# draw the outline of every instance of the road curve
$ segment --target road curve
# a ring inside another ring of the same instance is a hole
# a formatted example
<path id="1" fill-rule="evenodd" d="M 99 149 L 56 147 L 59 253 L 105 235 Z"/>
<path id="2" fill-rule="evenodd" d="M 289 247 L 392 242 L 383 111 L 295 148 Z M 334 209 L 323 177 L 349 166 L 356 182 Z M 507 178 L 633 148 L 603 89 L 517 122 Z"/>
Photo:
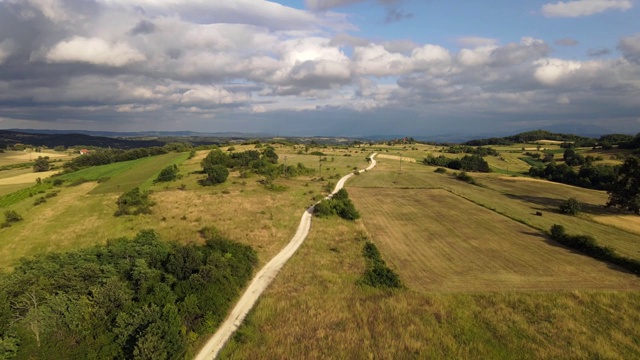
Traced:
<path id="1" fill-rule="evenodd" d="M 215 359 L 226 343 L 239 327 L 248 313 L 255 304 L 259 297 L 276 276 L 282 267 L 295 252 L 304 241 L 309 233 L 313 211 L 315 204 L 306 209 L 302 216 L 300 223 L 295 234 L 289 243 L 270 261 L 258 272 L 230 314 L 214 335 L 210 338 L 195 358 L 197 360 L 208 360 Z M 329 198 L 343 187 L 346 181 L 355 174 L 351 173 L 341 178 L 336 185 L 333 191 L 327 198 Z M 374 157 L 377 153 L 370 155 L 371 163 L 367 168 L 359 171 L 361 173 L 372 169 L 376 164 Z"/>

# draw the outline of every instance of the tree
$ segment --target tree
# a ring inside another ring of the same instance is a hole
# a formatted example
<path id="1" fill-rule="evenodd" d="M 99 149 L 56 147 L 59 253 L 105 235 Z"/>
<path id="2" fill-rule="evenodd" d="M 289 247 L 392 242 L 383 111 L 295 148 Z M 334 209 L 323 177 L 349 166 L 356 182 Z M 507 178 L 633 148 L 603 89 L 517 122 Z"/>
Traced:
<path id="1" fill-rule="evenodd" d="M 608 207 L 612 206 L 617 207 L 621 210 L 626 210 L 631 211 L 637 215 L 640 215 L 640 158 L 631 155 L 618 169 L 616 177 L 608 192 L 609 199 L 606 205 Z"/>
<path id="2" fill-rule="evenodd" d="M 581 204 L 576 198 L 572 197 L 571 197 L 561 204 L 559 208 L 562 213 L 572 215 L 577 215 L 581 210 Z"/>
<path id="3" fill-rule="evenodd" d="M 206 186 L 208 185 L 212 185 L 224 183 L 228 179 L 229 172 L 225 166 L 221 165 L 214 165 L 209 167 L 205 168 L 205 172 L 207 173 L 207 178 L 202 181 L 202 184 Z"/>
<path id="4" fill-rule="evenodd" d="M 50 165 L 48 159 L 48 157 L 43 157 L 39 156 L 35 162 L 33 168 L 35 173 L 36 172 L 44 172 L 49 170 L 50 169 Z"/>
<path id="5" fill-rule="evenodd" d="M 154 181 L 155 182 L 167 182 L 177 180 L 179 171 L 177 165 L 174 164 L 163 169 L 158 176 Z"/>

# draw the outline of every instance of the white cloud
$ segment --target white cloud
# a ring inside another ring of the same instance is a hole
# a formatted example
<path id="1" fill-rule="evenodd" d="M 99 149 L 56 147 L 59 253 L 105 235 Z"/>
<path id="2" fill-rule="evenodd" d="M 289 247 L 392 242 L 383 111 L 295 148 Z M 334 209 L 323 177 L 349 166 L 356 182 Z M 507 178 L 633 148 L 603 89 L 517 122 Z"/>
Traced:
<path id="1" fill-rule="evenodd" d="M 82 62 L 96 65 L 114 67 L 120 67 L 129 64 L 144 61 L 145 57 L 142 53 L 135 49 L 124 43 L 115 43 L 111 44 L 104 40 L 99 38 L 87 38 L 76 36 L 66 41 L 63 41 L 54 46 L 46 55 L 46 61 L 54 63 L 61 63 Z"/>
<path id="2" fill-rule="evenodd" d="M 631 0 L 578 0 L 574 1 L 552 3 L 544 4 L 542 8 L 543 15 L 549 17 L 578 17 L 589 16 L 609 10 L 619 10 L 624 11 L 632 8 L 633 4 Z"/>

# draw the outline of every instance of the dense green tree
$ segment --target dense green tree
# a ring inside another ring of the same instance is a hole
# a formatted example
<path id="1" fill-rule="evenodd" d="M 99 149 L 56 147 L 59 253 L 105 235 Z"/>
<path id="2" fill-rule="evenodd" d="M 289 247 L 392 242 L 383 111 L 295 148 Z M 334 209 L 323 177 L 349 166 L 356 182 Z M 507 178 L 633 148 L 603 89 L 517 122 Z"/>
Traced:
<path id="1" fill-rule="evenodd" d="M 169 182 L 178 179 L 179 174 L 179 170 L 176 164 L 173 164 L 163 169 L 158 176 L 154 181 L 155 182 Z"/>
<path id="2" fill-rule="evenodd" d="M 577 215 L 582 209 L 581 203 L 575 198 L 571 197 L 564 202 L 560 205 L 559 209 L 562 213 L 572 215 Z"/>
<path id="3" fill-rule="evenodd" d="M 49 160 L 48 162 L 48 157 L 43 157 L 39 156 L 36 160 L 33 167 L 35 173 L 36 172 L 42 172 L 49 171 L 50 167 Z"/>
<path id="4" fill-rule="evenodd" d="M 607 207 L 613 206 L 623 210 L 628 210 L 640 216 L 640 158 L 631 155 L 618 169 L 617 175 L 615 180 L 608 191 L 609 199 L 607 203 Z"/>
<path id="5" fill-rule="evenodd" d="M 225 166 L 221 165 L 214 165 L 206 168 L 205 171 L 208 177 L 202 181 L 202 185 L 214 185 L 223 183 L 228 179 L 229 172 Z"/>

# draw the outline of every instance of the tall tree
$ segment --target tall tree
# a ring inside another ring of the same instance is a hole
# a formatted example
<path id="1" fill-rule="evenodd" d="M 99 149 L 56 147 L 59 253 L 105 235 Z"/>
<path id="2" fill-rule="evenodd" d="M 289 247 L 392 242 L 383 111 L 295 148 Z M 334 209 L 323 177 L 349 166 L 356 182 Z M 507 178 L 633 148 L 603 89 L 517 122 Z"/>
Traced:
<path id="1" fill-rule="evenodd" d="M 613 206 L 625 210 L 631 211 L 640 216 L 640 158 L 631 156 L 624 162 L 618 170 L 616 178 L 609 191 L 609 200 L 606 207 Z"/>

